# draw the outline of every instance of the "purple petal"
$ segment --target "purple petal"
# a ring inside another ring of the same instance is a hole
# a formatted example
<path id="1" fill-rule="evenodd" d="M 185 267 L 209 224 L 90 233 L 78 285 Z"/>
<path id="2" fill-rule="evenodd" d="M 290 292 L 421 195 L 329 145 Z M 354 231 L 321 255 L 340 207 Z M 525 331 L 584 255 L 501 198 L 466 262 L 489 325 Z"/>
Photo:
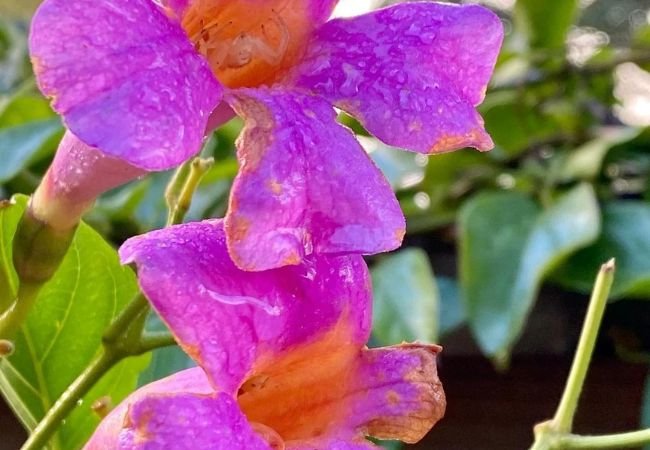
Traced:
<path id="1" fill-rule="evenodd" d="M 193 450 L 197 449 L 214 450 L 271 450 L 270 446 L 255 433 L 233 398 L 226 394 L 221 393 L 208 396 L 199 396 L 191 394 L 180 394 L 148 396 L 131 405 L 125 419 L 127 426 L 120 435 L 119 450 Z"/>
<path id="2" fill-rule="evenodd" d="M 329 336 L 331 345 L 336 347 L 354 345 L 359 349 L 368 339 L 371 313 L 369 277 L 365 264 L 360 256 L 306 258 L 301 265 L 263 272 L 243 272 L 235 266 L 228 254 L 222 224 L 219 220 L 183 225 L 149 233 L 129 240 L 119 249 L 123 264 L 136 262 L 141 287 L 155 308 L 170 328 L 183 348 L 205 369 L 216 389 L 234 394 L 251 371 L 272 363 L 275 358 L 307 342 L 313 342 L 324 336 Z"/>
<path id="3" fill-rule="evenodd" d="M 369 131 L 386 143 L 424 153 L 445 152 L 468 145 L 484 151 L 494 146 L 483 127 L 483 121 L 474 107 L 482 101 L 502 41 L 503 31 L 498 17 L 485 8 L 475 5 L 461 6 L 428 2 L 398 5 L 354 18 L 332 20 L 318 30 L 309 46 L 303 63 L 295 68 L 287 83 L 312 90 L 358 118 Z"/>
<path id="4" fill-rule="evenodd" d="M 220 101 L 223 91 L 207 64 L 196 52 L 181 27 L 166 17 L 163 11 L 150 0 L 113 0 L 109 2 L 92 0 L 45 0 L 34 17 L 30 37 L 30 50 L 38 83 L 44 94 L 53 98 L 53 108 L 62 115 L 68 128 L 86 144 L 143 169 L 156 170 L 171 168 L 198 152 L 202 143 L 209 115 Z"/>
<path id="5" fill-rule="evenodd" d="M 435 423 L 443 417 L 447 405 L 442 385 L 437 375 L 436 354 L 440 351 L 440 347 L 414 344 L 403 344 L 396 346 L 373 349 L 364 352 L 360 366 L 356 375 L 356 385 L 351 391 L 355 393 L 348 400 L 350 405 L 348 425 L 367 430 L 368 435 L 382 439 L 394 439 L 409 443 L 414 443 L 422 439 Z"/>
<path id="6" fill-rule="evenodd" d="M 375 450 L 380 448 L 363 438 L 358 438 L 353 441 L 347 439 L 343 440 L 335 438 L 330 439 L 326 438 L 322 438 L 324 439 L 312 440 L 308 442 L 291 442 L 287 444 L 285 450 Z"/>
<path id="7" fill-rule="evenodd" d="M 306 255 L 351 253 L 370 254 L 394 249 L 400 245 L 405 229 L 405 222 L 397 201 L 388 183 L 361 147 L 351 132 L 337 123 L 334 109 L 320 97 L 279 90 L 258 89 L 235 91 L 227 101 L 247 123 L 237 143 L 241 167 L 233 187 L 226 223 L 229 250 L 237 265 L 246 270 L 262 270 L 300 262 Z"/>
<path id="8" fill-rule="evenodd" d="M 130 405 L 136 403 L 150 395 L 164 394 L 172 397 L 176 394 L 211 395 L 214 391 L 202 369 L 198 368 L 192 368 L 177 373 L 169 377 L 151 383 L 139 389 L 127 397 L 104 418 L 93 435 L 84 448 L 84 450 L 103 450 L 116 448 Z"/>

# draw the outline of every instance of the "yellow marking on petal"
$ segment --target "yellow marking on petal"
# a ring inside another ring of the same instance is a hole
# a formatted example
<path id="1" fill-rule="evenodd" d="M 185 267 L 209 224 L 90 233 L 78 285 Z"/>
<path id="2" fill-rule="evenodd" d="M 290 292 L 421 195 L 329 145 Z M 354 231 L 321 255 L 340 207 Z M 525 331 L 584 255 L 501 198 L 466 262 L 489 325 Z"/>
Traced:
<path id="1" fill-rule="evenodd" d="M 299 254 L 297 252 L 293 251 L 284 259 L 282 264 L 285 265 L 296 265 L 300 263 L 301 262 L 301 258 Z"/>
<path id="2" fill-rule="evenodd" d="M 386 398 L 387 402 L 391 405 L 395 405 L 397 404 L 401 401 L 401 397 L 397 392 L 393 391 L 389 391 L 386 396 Z"/>
<path id="3" fill-rule="evenodd" d="M 441 153 L 453 151 L 466 146 L 475 145 L 482 148 L 486 146 L 487 142 L 486 141 L 485 134 L 482 130 L 477 128 L 472 130 L 466 134 L 458 135 L 444 134 L 432 147 L 428 153 Z"/>
<path id="4" fill-rule="evenodd" d="M 234 214 L 235 210 L 231 203 L 230 214 L 230 220 L 228 230 L 229 235 L 235 242 L 239 242 L 245 239 L 249 231 L 252 222 L 238 214 Z"/>
<path id="5" fill-rule="evenodd" d="M 418 119 L 414 120 L 408 124 L 408 128 L 407 128 L 409 132 L 418 132 L 422 130 L 422 122 Z"/>
<path id="6" fill-rule="evenodd" d="M 313 25 L 310 19 L 309 3 L 305 0 L 194 0 L 186 11 L 181 22 L 183 27 L 199 52 L 204 55 L 218 80 L 229 88 L 258 86 L 264 84 L 271 84 L 275 81 L 302 56 L 307 40 L 313 29 Z"/>
<path id="7" fill-rule="evenodd" d="M 277 181 L 278 180 L 272 179 L 268 181 L 268 186 L 273 194 L 278 195 L 282 193 L 283 189 L 282 184 Z"/>

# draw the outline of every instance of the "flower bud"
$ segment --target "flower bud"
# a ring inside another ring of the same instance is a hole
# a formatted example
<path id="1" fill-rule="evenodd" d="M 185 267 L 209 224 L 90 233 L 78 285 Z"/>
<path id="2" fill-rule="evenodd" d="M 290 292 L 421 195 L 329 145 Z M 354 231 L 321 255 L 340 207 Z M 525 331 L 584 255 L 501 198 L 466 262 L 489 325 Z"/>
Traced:
<path id="1" fill-rule="evenodd" d="M 72 229 L 78 224 L 82 216 L 92 205 L 97 197 L 106 191 L 144 175 L 145 171 L 129 164 L 120 159 L 108 156 L 100 151 L 85 144 L 69 131 L 63 137 L 52 163 L 32 198 L 30 205 L 30 210 L 34 218 L 58 230 Z"/>

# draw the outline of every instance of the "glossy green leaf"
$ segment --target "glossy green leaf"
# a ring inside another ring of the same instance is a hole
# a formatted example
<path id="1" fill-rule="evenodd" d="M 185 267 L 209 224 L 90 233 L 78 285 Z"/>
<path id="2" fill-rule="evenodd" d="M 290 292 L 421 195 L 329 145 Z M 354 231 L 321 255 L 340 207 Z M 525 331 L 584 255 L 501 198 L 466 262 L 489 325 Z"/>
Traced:
<path id="1" fill-rule="evenodd" d="M 529 0 L 518 0 L 515 5 L 515 18 L 519 29 L 527 34 L 530 46 L 534 48 L 557 49 L 564 47 L 567 32 L 575 19 L 579 4 L 579 0 L 557 0 L 551 1 Z"/>
<path id="2" fill-rule="evenodd" d="M 430 264 L 426 253 L 418 249 L 406 249 L 384 257 L 371 271 L 373 283 L 374 301 L 373 324 L 374 322 L 373 335 L 381 345 L 397 344 L 405 341 L 436 342 L 438 335 L 438 291 Z"/>
<path id="3" fill-rule="evenodd" d="M 593 189 L 587 185 L 580 185 L 562 197 L 548 209 L 542 210 L 527 196 L 514 192 L 502 192 L 481 194 L 469 201 L 461 211 L 459 219 L 460 269 L 461 296 L 466 307 L 469 324 L 482 350 L 499 364 L 507 363 L 511 349 L 524 328 L 526 319 L 533 305 L 541 282 L 551 269 L 576 250 L 594 241 L 598 235 L 600 227 L 600 216 Z"/>
<path id="4" fill-rule="evenodd" d="M 0 183 L 10 180 L 24 168 L 33 161 L 45 144 L 51 139 L 62 131 L 61 125 L 58 119 L 51 119 L 43 121 L 35 122 L 8 128 L 0 129 L 0 162 Z"/>
<path id="5" fill-rule="evenodd" d="M 0 361 L 0 388 L 7 401 L 27 429 L 31 430 L 66 388 L 84 369 L 100 350 L 102 334 L 108 324 L 137 292 L 137 284 L 132 270 L 121 266 L 115 251 L 91 228 L 83 224 L 79 228 L 69 251 L 53 279 L 45 285 L 38 297 L 35 306 L 15 340 L 16 351 L 13 355 Z M 73 450 L 81 447 L 100 420 L 90 409 L 92 402 L 101 396 L 109 396 L 115 404 L 135 388 L 138 375 L 148 362 L 149 355 L 124 361 L 103 377 L 69 416 L 50 445 L 52 449 Z M 26 197 L 20 197 L 16 205 L 3 210 L 11 218 L 26 206 Z M 3 246 L 10 243 L 3 239 Z"/>
<path id="6" fill-rule="evenodd" d="M 579 252 L 567 261 L 557 272 L 557 278 L 565 285 L 585 293 L 589 292 L 591 286 L 589 278 L 598 268 L 601 263 L 612 258 L 616 258 L 617 271 L 611 294 L 611 298 L 634 297 L 650 299 L 650 204 L 639 201 L 617 201 L 605 204 L 603 208 L 603 230 L 601 236 L 594 244 Z"/>

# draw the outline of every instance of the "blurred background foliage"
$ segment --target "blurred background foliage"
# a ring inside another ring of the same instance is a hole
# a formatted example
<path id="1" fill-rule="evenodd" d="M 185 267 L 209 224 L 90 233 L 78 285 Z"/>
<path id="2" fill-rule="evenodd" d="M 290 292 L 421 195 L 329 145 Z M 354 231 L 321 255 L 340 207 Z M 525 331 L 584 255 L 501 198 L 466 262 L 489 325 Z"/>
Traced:
<path id="1" fill-rule="evenodd" d="M 506 37 L 493 80 L 480 110 L 496 145 L 491 152 L 462 151 L 427 157 L 389 148 L 366 133 L 353 119 L 341 113 L 341 121 L 357 132 L 364 147 L 386 175 L 397 194 L 409 222 L 405 249 L 371 259 L 376 300 L 374 342 L 384 345 L 411 339 L 444 343 L 460 330 L 470 331 L 479 350 L 499 369 L 506 370 L 523 332 L 531 326 L 543 341 L 554 327 L 528 321 L 542 286 L 559 286 L 564 292 L 586 294 L 599 265 L 611 257 L 617 257 L 618 271 L 612 300 L 632 305 L 618 310 L 625 316 L 610 337 L 615 351 L 623 360 L 646 364 L 650 361 L 650 310 L 643 301 L 650 300 L 650 25 L 649 0 L 485 0 L 503 19 Z M 33 191 L 49 162 L 63 132 L 62 124 L 36 89 L 27 54 L 26 37 L 30 15 L 38 0 L 0 0 L 0 198 Z M 163 226 L 166 214 L 162 193 L 170 173 L 158 173 L 105 195 L 85 220 L 115 246 L 132 235 Z M 238 168 L 233 145 L 242 124 L 235 119 L 212 135 L 202 153 L 218 161 L 203 181 L 187 218 L 221 217 L 226 210 L 229 188 Z M 174 348 L 157 352 L 141 381 L 146 382 L 188 365 L 186 357 Z M 342 0 L 342 13 L 351 13 L 383 2 Z M 650 421 L 650 394 L 646 394 L 645 411 Z M 152 328 L 162 326 L 152 318 Z"/>

